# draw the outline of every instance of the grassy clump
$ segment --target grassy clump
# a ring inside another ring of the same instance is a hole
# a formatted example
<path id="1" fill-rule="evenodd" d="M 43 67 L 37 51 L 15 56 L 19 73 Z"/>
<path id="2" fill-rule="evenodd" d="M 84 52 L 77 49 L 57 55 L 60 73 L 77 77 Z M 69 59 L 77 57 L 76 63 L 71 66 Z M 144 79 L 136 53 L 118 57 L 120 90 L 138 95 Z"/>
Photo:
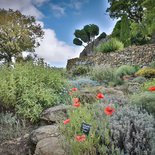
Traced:
<path id="1" fill-rule="evenodd" d="M 116 71 L 116 75 L 120 77 L 122 77 L 126 75 L 131 75 L 135 73 L 136 72 L 136 68 L 133 66 L 127 65 L 123 65 L 119 67 Z"/>
<path id="2" fill-rule="evenodd" d="M 141 106 L 148 111 L 148 112 L 153 114 L 154 116 L 155 114 L 155 93 L 153 92 L 141 92 L 143 93 L 136 94 L 132 96 L 131 97 L 131 103 L 133 104 L 137 104 L 135 105 Z"/>
<path id="3" fill-rule="evenodd" d="M 122 50 L 124 47 L 123 43 L 115 38 L 110 39 L 108 42 L 107 42 L 100 44 L 96 49 L 97 52 L 105 53 L 112 52 L 118 50 Z"/>
<path id="4" fill-rule="evenodd" d="M 92 78 L 93 79 L 102 83 L 102 82 L 106 84 L 115 85 L 113 86 L 118 85 L 124 84 L 123 83 L 123 81 L 119 78 L 121 77 L 118 77 L 115 73 L 116 70 L 115 69 L 110 67 L 111 66 L 106 66 L 98 65 L 94 67 L 90 73 L 90 75 Z"/>

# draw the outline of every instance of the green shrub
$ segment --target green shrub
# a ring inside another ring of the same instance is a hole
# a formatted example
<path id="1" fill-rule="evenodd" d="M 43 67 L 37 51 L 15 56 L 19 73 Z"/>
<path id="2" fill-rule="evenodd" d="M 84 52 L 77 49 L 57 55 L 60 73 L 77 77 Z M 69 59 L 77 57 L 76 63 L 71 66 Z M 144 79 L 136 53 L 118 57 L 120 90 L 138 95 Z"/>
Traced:
<path id="1" fill-rule="evenodd" d="M 155 114 L 155 93 L 153 92 L 141 92 L 143 93 L 136 94 L 131 97 L 131 99 L 130 99 L 132 104 L 137 104 L 135 105 L 141 106 L 147 110 L 148 112 L 153 114 L 154 116 Z"/>
<path id="2" fill-rule="evenodd" d="M 123 65 L 119 67 L 116 71 L 116 75 L 120 77 L 123 77 L 125 75 L 131 75 L 135 73 L 136 72 L 136 68 L 133 66 L 127 65 Z"/>
<path id="3" fill-rule="evenodd" d="M 147 81 L 148 80 L 144 77 L 142 77 L 140 76 L 135 78 L 131 81 L 133 82 L 141 84 Z"/>
<path id="4" fill-rule="evenodd" d="M 155 68 L 155 61 L 153 61 L 148 65 L 152 68 Z"/>
<path id="5" fill-rule="evenodd" d="M 142 90 L 148 90 L 149 87 L 154 86 L 155 86 L 155 78 L 153 79 L 152 79 L 146 82 L 142 85 Z"/>
<path id="6" fill-rule="evenodd" d="M 46 68 L 42 66 L 34 65 L 31 63 L 26 63 L 24 64 L 17 64 L 16 63 L 15 68 L 11 68 L 3 67 L 0 71 L 0 99 L 2 102 L 4 106 L 13 107 L 16 111 L 16 112 L 22 116 L 31 120 L 32 121 L 34 121 L 38 119 L 42 110 L 46 108 L 62 102 L 62 95 L 66 96 L 66 91 L 64 87 L 66 82 L 59 71 L 54 69 Z"/>
<path id="7" fill-rule="evenodd" d="M 108 66 L 97 65 L 99 66 L 95 66 L 90 73 L 90 75 L 92 78 L 93 79 L 97 81 L 105 83 L 105 84 L 118 85 L 122 84 L 123 82 L 117 75 L 116 77 L 115 71 L 116 70 Z"/>
<path id="8" fill-rule="evenodd" d="M 86 87 L 99 86 L 100 84 L 96 81 L 89 79 L 91 78 L 85 77 L 80 77 L 78 78 L 77 78 L 73 80 L 69 80 L 70 85 L 73 87 L 75 87 L 79 89 Z"/>
<path id="9" fill-rule="evenodd" d="M 155 77 L 155 69 L 147 67 L 141 69 L 135 73 L 136 76 L 140 76 L 149 77 L 150 78 L 151 77 Z"/>
<path id="10" fill-rule="evenodd" d="M 71 121 L 67 124 L 61 124 L 60 126 L 60 130 L 62 134 L 63 134 L 65 138 L 63 142 L 63 145 L 66 152 L 66 154 L 71 155 L 84 155 L 82 154 L 96 155 L 96 147 L 98 144 L 98 140 L 95 136 L 96 122 L 92 120 L 94 120 L 93 116 L 93 112 L 91 108 L 86 106 L 82 106 L 75 109 L 73 108 L 68 111 L 68 114 Z M 86 136 L 86 140 L 82 142 L 78 142 L 75 137 L 78 135 L 83 135 L 83 132 L 81 131 L 81 127 L 82 121 L 91 125 L 91 129 L 89 134 L 90 135 Z"/>
<path id="11" fill-rule="evenodd" d="M 30 126 L 28 126 L 25 120 L 22 120 L 17 117 L 17 115 L 15 115 L 12 113 L 7 112 L 5 113 L 0 113 L 0 143 L 5 142 L 7 140 L 13 139 L 14 138 L 18 138 L 24 135 L 29 132 L 30 128 Z"/>
<path id="12" fill-rule="evenodd" d="M 123 106 L 125 107 L 120 107 L 116 110 L 115 114 L 111 117 L 110 118 L 109 122 L 109 126 L 111 133 L 112 139 L 114 143 L 115 147 L 119 148 L 125 155 L 129 155 L 133 154 L 138 155 L 154 155 L 155 137 L 155 129 L 154 127 L 155 123 L 155 119 L 145 111 L 140 108 L 138 108 L 135 106 Z"/>
<path id="13" fill-rule="evenodd" d="M 112 38 L 112 39 L 106 42 L 99 45 L 96 49 L 97 52 L 108 53 L 108 52 L 112 52 L 118 50 L 122 50 L 124 47 L 123 43 L 115 38 Z"/>
<path id="14" fill-rule="evenodd" d="M 72 74 L 73 76 L 82 75 L 86 75 L 89 71 L 89 67 L 81 65 L 79 66 L 78 66 L 72 70 Z"/>

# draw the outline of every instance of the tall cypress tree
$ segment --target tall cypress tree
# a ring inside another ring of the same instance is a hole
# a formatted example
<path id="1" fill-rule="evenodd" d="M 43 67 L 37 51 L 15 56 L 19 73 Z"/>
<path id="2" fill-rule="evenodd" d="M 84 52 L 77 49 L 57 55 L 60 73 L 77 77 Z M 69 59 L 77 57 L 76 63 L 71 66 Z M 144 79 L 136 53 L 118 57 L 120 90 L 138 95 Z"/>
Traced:
<path id="1" fill-rule="evenodd" d="M 123 15 L 122 19 L 121 20 L 121 26 L 120 39 L 124 44 L 125 46 L 129 46 L 131 43 L 130 28 L 129 21 L 127 15 Z"/>

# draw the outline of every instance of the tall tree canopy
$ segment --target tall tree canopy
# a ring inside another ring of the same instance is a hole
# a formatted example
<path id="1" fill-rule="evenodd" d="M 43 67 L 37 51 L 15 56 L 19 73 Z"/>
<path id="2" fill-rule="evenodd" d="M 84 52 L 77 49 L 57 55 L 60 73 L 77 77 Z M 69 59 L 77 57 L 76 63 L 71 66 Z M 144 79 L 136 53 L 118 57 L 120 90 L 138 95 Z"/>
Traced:
<path id="1" fill-rule="evenodd" d="M 142 5 L 142 4 L 144 0 L 108 0 L 109 4 L 110 2 L 110 6 L 111 7 L 107 8 L 107 12 L 109 12 L 110 17 L 113 18 L 119 18 L 123 16 L 125 13 L 129 19 L 133 21 L 138 23 L 142 21 L 144 10 L 143 6 Z"/>
<path id="2" fill-rule="evenodd" d="M 0 9 L 0 60 L 4 59 L 7 63 L 10 63 L 12 57 L 16 57 L 22 53 L 23 51 L 34 52 L 36 47 L 40 46 L 39 45 L 38 38 L 42 38 L 44 33 L 42 30 L 40 25 L 36 23 L 36 21 L 34 17 L 30 16 L 26 16 L 21 14 L 22 13 L 18 11 L 14 11 L 10 9 L 8 10 Z"/>
<path id="3" fill-rule="evenodd" d="M 99 35 L 99 27 L 97 25 L 93 24 L 88 24 L 90 25 L 86 25 L 82 28 L 84 29 L 78 30 L 80 29 L 75 30 L 74 34 L 75 36 L 74 40 L 73 41 L 74 44 L 77 45 L 81 46 L 82 44 L 84 47 L 84 44 L 88 45 L 91 44 L 93 49 L 93 45 L 95 38 L 95 37 Z M 106 37 L 106 33 L 103 32 L 99 37 L 99 39 L 105 38 Z"/>

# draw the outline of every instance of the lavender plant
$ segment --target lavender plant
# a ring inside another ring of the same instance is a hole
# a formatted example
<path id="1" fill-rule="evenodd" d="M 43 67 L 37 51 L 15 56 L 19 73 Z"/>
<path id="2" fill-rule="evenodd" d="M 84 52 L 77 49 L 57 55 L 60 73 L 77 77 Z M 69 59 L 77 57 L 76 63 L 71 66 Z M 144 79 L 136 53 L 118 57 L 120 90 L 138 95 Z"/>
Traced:
<path id="1" fill-rule="evenodd" d="M 154 149 L 155 143 L 155 121 L 152 115 L 150 115 L 145 111 L 140 108 L 138 108 L 135 106 L 125 106 L 119 108 L 111 118 L 110 116 L 109 125 L 110 130 L 111 134 L 111 137 L 114 143 L 114 146 L 120 148 L 124 153 L 124 155 L 154 155 L 155 153 L 153 149 Z"/>

